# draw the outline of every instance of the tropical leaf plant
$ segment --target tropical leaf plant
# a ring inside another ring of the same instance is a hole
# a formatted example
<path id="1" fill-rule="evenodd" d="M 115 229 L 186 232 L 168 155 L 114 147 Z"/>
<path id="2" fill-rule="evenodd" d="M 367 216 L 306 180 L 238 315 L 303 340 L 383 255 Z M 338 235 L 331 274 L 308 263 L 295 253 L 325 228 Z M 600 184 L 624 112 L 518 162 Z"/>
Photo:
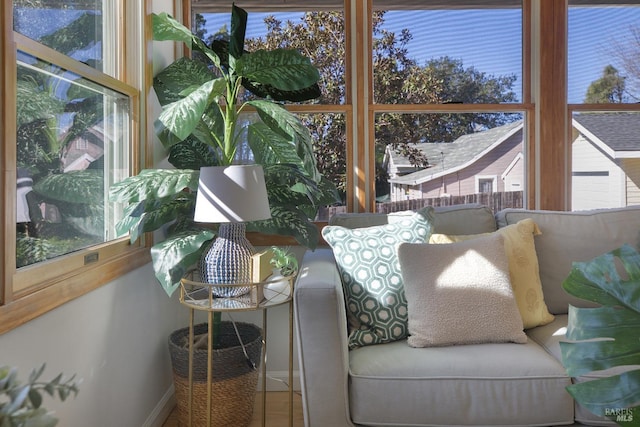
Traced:
<path id="1" fill-rule="evenodd" d="M 569 341 L 561 343 L 562 359 L 569 376 L 576 377 L 595 371 L 600 371 L 616 367 L 623 371 L 597 379 L 573 384 L 566 388 L 574 399 L 596 415 L 610 418 L 622 425 L 640 426 L 640 368 L 640 282 L 640 254 L 631 246 L 625 245 L 617 249 L 599 256 L 588 262 L 576 262 L 567 278 L 563 283 L 563 288 L 573 296 L 598 304 L 596 308 L 578 308 L 570 305 L 566 337 Z"/>
<path id="2" fill-rule="evenodd" d="M 230 33 L 208 45 L 167 13 L 153 15 L 154 40 L 183 42 L 195 55 L 178 59 L 157 74 L 154 80 L 154 88 L 163 110 L 155 124 L 156 133 L 168 153 L 168 160 L 176 169 L 151 169 L 113 185 L 110 190 L 110 200 L 127 204 L 124 219 L 116 226 L 120 234 L 128 233 L 133 241 L 146 232 L 162 229 L 167 233 L 165 240 L 153 246 L 151 251 L 156 278 L 170 296 L 175 291 L 184 272 L 199 259 L 204 250 L 215 236 L 215 229 L 201 227 L 192 221 L 200 167 L 237 164 L 239 151 L 249 149 L 252 161 L 263 166 L 272 219 L 247 223 L 247 230 L 291 236 L 306 247 L 315 248 L 319 239 L 319 232 L 313 221 L 320 206 L 336 203 L 339 199 L 336 187 L 319 173 L 314 155 L 311 135 L 299 118 L 280 105 L 281 101 L 307 101 L 319 96 L 319 73 L 307 57 L 292 49 L 263 50 L 248 52 L 244 49 L 247 20 L 247 11 L 232 5 Z M 243 112 L 254 113 L 258 121 L 249 121 Z"/>

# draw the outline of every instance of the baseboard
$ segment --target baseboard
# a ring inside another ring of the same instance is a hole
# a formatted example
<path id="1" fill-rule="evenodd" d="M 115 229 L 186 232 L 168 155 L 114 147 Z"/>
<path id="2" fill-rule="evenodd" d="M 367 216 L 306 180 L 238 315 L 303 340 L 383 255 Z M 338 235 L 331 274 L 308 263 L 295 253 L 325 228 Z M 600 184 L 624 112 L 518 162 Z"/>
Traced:
<path id="1" fill-rule="evenodd" d="M 176 404 L 174 385 L 172 383 L 142 426 L 143 427 L 162 427 L 165 421 L 169 416 Z"/>

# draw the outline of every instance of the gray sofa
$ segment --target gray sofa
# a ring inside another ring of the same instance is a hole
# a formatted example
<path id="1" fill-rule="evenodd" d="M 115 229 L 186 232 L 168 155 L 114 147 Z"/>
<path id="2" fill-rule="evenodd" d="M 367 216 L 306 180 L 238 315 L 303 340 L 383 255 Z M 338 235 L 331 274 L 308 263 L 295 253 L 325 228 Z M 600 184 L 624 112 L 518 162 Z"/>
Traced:
<path id="1" fill-rule="evenodd" d="M 309 427 L 368 426 L 446 426 L 459 425 L 504 426 L 548 426 L 577 424 L 596 425 L 613 425 L 610 421 L 598 418 L 575 403 L 564 388 L 572 382 L 589 378 L 572 379 L 568 377 L 561 363 L 559 343 L 563 338 L 569 304 L 586 307 L 585 302 L 567 295 L 560 286 L 575 261 L 586 261 L 627 243 L 637 248 L 640 241 L 640 206 L 625 208 L 575 212 L 559 212 L 507 209 L 494 216 L 488 208 L 476 204 L 436 208 L 433 233 L 458 234 L 474 234 L 494 231 L 525 218 L 532 218 L 543 233 L 534 238 L 545 302 L 555 318 L 550 324 L 526 330 L 528 343 L 478 344 L 423 348 L 412 348 L 403 340 L 348 350 L 348 325 L 341 282 L 331 248 L 324 247 L 305 254 L 295 290 L 294 302 L 305 425 Z M 330 224 L 353 228 L 388 223 L 389 217 L 383 214 L 342 214 L 332 217 Z"/>

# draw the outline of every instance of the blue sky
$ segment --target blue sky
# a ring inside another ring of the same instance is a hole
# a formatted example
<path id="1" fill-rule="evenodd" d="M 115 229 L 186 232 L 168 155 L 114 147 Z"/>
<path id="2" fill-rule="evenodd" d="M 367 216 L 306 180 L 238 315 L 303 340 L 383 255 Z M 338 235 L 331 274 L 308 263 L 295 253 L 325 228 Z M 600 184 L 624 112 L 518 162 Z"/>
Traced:
<path id="1" fill-rule="evenodd" d="M 478 70 L 494 76 L 514 74 L 518 77 L 514 89 L 521 99 L 521 13 L 519 9 L 484 10 L 412 11 L 395 11 L 386 13 L 384 27 L 397 33 L 404 28 L 409 28 L 414 38 L 408 47 L 410 56 L 422 63 L 429 58 L 447 56 L 462 60 L 465 67 L 473 66 Z M 610 63 L 620 70 L 620 66 L 611 60 L 612 39 L 623 42 L 628 39 L 630 26 L 640 26 L 640 6 L 623 7 L 571 7 L 569 19 L 569 103 L 581 103 L 589 84 L 600 77 L 605 66 Z M 247 38 L 265 34 L 262 13 L 249 13 Z M 221 14 L 221 21 L 215 22 L 209 19 L 206 26 L 215 32 L 223 23 L 228 23 L 229 14 Z M 296 21 L 299 14 L 279 14 L 281 20 L 291 19 Z"/>

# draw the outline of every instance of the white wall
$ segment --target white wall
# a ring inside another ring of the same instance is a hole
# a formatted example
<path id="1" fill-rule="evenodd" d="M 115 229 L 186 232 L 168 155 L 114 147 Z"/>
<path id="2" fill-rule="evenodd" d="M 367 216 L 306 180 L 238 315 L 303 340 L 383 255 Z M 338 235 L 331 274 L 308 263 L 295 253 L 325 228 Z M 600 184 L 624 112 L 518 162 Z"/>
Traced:
<path id="1" fill-rule="evenodd" d="M 155 425 L 151 423 L 165 402 L 171 398 L 171 371 L 167 345 L 167 335 L 177 327 L 186 323 L 187 316 L 175 297 L 170 299 L 156 282 L 150 264 L 100 288 L 51 311 L 7 333 L 0 336 L 0 363 L 18 366 L 21 378 L 26 379 L 32 368 L 48 364 L 43 379 L 51 379 L 60 372 L 70 375 L 75 373 L 82 381 L 78 396 L 63 403 L 47 398 L 44 406 L 56 412 L 61 427 L 98 427 Z"/>

